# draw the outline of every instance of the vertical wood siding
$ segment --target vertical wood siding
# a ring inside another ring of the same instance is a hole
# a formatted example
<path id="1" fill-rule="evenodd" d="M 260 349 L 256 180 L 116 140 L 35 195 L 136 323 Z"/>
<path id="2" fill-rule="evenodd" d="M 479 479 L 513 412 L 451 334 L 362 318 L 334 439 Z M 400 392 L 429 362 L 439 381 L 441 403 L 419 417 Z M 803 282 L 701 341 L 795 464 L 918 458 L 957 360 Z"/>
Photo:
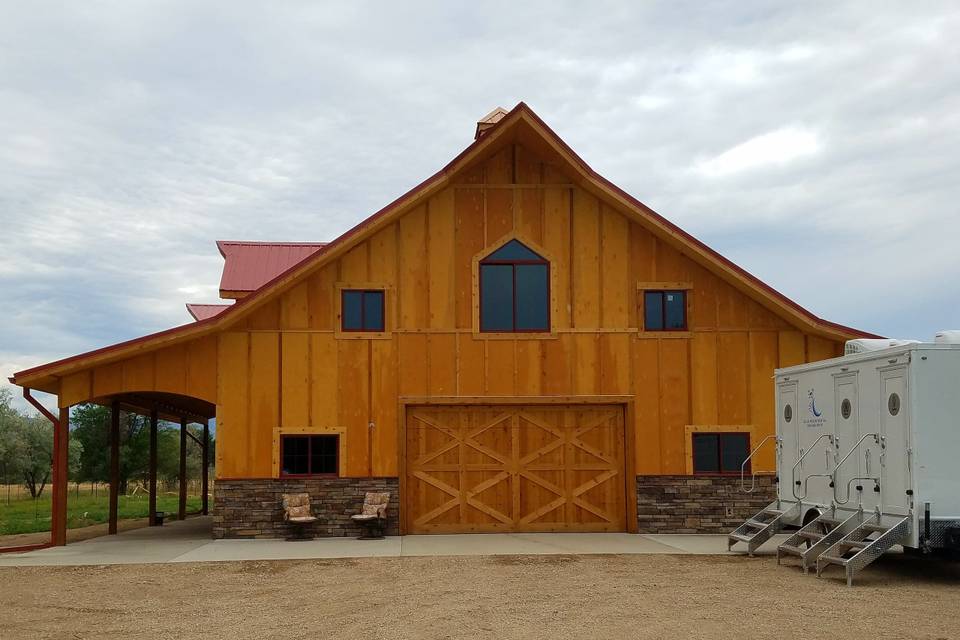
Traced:
<path id="1" fill-rule="evenodd" d="M 252 314 L 219 338 L 218 431 L 218 476 L 235 478 L 269 476 L 272 462 L 271 435 L 275 429 L 345 427 L 346 453 L 342 473 L 351 476 L 394 476 L 398 474 L 398 397 L 403 396 L 457 396 L 622 394 L 635 396 L 633 413 L 637 474 L 683 474 L 686 470 L 685 425 L 754 425 L 756 440 L 773 431 L 773 368 L 840 355 L 841 344 L 803 333 L 594 196 L 524 148 L 514 144 L 458 175 L 447 188 Z M 473 258 L 509 234 L 518 234 L 553 257 L 553 336 L 492 338 L 473 334 Z M 374 339 L 335 335 L 338 318 L 337 282 L 387 286 L 388 334 Z M 693 286 L 688 295 L 689 331 L 673 333 L 642 332 L 638 282 L 685 282 Z M 112 375 L 150 385 L 150 373 L 137 364 Z M 773 468 L 772 453 L 757 462 L 760 469 Z M 187 355 L 168 353 L 171 370 Z M 189 387 L 186 381 L 164 379 L 164 385 Z"/>

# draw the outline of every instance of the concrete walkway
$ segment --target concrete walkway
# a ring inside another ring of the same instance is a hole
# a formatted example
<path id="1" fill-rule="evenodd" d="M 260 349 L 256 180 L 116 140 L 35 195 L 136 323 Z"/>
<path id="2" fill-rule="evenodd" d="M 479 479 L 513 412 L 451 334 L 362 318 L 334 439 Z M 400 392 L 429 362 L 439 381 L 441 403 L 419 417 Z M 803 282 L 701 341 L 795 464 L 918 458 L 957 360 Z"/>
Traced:
<path id="1" fill-rule="evenodd" d="M 726 554 L 726 535 L 645 535 L 606 533 L 509 534 L 469 534 L 391 537 L 381 540 L 357 540 L 353 538 L 323 538 L 310 541 L 258 540 L 211 540 L 211 517 L 197 517 L 156 528 L 144 528 L 58 547 L 18 554 L 0 554 L 0 566 L 54 566 L 259 560 L 418 556 L 551 555 L 608 554 Z M 782 535 L 764 546 L 760 553 L 772 553 Z"/>

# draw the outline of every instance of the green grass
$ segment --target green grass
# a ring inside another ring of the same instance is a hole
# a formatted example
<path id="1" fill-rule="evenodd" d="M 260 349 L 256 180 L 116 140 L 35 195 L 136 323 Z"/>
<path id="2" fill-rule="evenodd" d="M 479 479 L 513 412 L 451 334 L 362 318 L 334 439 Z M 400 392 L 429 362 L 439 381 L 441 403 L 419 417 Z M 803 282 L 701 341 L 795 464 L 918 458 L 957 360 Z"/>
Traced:
<path id="1" fill-rule="evenodd" d="M 8 505 L 5 495 L 0 495 L 0 535 L 50 531 L 51 499 L 48 489 L 35 501 L 28 496 L 13 499 Z M 68 494 L 68 528 L 76 528 L 108 522 L 109 499 L 106 489 L 100 489 L 96 496 L 88 488 L 80 490 L 79 497 L 73 488 Z M 118 502 L 118 515 L 120 519 L 140 518 L 148 516 L 148 497 L 143 494 L 131 497 L 120 495 Z M 157 496 L 157 510 L 166 512 L 170 516 L 175 516 L 178 509 L 178 495 L 162 493 Z M 187 496 L 187 512 L 199 511 L 201 505 L 201 496 Z"/>

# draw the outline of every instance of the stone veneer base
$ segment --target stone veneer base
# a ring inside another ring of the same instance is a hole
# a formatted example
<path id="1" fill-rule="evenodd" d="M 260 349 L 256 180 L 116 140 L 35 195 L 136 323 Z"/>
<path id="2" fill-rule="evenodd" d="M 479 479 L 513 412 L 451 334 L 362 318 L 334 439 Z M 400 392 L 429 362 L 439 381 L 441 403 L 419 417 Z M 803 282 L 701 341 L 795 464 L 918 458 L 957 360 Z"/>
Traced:
<path id="1" fill-rule="evenodd" d="M 756 475 L 756 489 L 751 493 L 743 493 L 740 488 L 740 476 L 685 476 L 637 476 L 637 497 L 639 533 L 652 534 L 702 533 L 707 534 L 728 533 L 772 502 L 776 496 L 776 484 L 773 475 Z"/>
<path id="2" fill-rule="evenodd" d="M 213 538 L 281 538 L 290 535 L 289 526 L 283 520 L 281 497 L 283 493 L 307 492 L 311 495 L 312 509 L 319 519 L 312 533 L 318 537 L 359 536 L 362 530 L 349 519 L 351 515 L 359 512 L 365 492 L 391 492 L 386 535 L 399 535 L 399 483 L 397 478 L 306 478 L 301 479 L 265 479 L 219 480 L 215 483 L 213 526 Z M 739 476 L 637 476 L 637 506 L 639 533 L 655 534 L 702 533 L 728 533 L 775 499 L 776 486 L 773 475 L 757 475 L 755 492 L 742 493 Z"/>
<path id="3" fill-rule="evenodd" d="M 216 481 L 214 489 L 213 538 L 282 538 L 290 535 L 290 526 L 283 520 L 282 493 L 310 493 L 313 513 L 319 518 L 313 526 L 313 534 L 318 537 L 360 536 L 362 530 L 349 517 L 359 512 L 366 492 L 387 492 L 391 494 L 385 535 L 398 535 L 399 501 L 399 483 L 397 478 L 285 478 L 281 479 L 241 479 Z"/>

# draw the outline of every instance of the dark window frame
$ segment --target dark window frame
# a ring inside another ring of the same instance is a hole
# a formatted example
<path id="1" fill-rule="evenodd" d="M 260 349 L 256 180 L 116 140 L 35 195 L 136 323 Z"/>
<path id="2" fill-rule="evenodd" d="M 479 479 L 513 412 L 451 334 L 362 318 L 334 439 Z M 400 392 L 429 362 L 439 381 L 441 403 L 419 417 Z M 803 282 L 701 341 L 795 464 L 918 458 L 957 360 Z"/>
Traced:
<path id="1" fill-rule="evenodd" d="M 748 457 L 751 450 L 751 433 L 744 431 L 707 431 L 703 432 L 695 432 L 691 434 L 691 455 L 694 475 L 711 476 L 731 476 L 740 475 L 741 471 L 740 468 L 730 471 L 723 471 L 723 436 L 733 436 L 746 439 L 746 450 Z M 694 441 L 699 437 L 717 437 L 717 471 L 698 471 L 696 468 L 696 458 L 694 454 Z M 752 469 L 752 462 L 748 460 L 746 466 L 742 469 L 746 473 L 751 473 Z"/>
<path id="2" fill-rule="evenodd" d="M 480 333 L 499 333 L 503 334 L 526 333 L 551 333 L 552 322 L 551 285 L 551 266 L 549 260 L 540 256 L 539 260 L 510 259 L 502 260 L 486 258 L 480 260 L 478 266 L 478 325 Z M 511 266 L 512 274 L 512 329 L 484 329 L 483 324 L 483 265 L 496 265 Z M 522 265 L 543 265 L 546 269 L 546 299 L 547 311 L 545 328 L 517 328 L 517 267 Z M 495 253 L 512 241 L 504 243 L 487 254 L 488 256 Z M 514 239 L 532 253 L 539 255 L 520 240 Z"/>
<path id="3" fill-rule="evenodd" d="M 340 305 L 340 330 L 344 333 L 384 333 L 386 329 L 387 316 L 386 315 L 386 290 L 373 288 L 359 289 L 341 288 Z M 345 298 L 348 293 L 360 293 L 361 328 L 347 328 L 345 325 L 346 320 L 345 307 Z M 365 301 L 366 295 L 371 293 L 380 295 L 382 300 L 381 317 L 382 322 L 379 328 L 366 328 L 366 306 Z"/>
<path id="4" fill-rule="evenodd" d="M 647 289 L 643 291 L 643 309 L 644 331 L 670 332 L 689 331 L 688 312 L 688 298 L 686 289 Z M 678 294 L 682 297 L 683 323 L 682 327 L 667 328 L 667 305 L 665 297 L 668 294 Z M 661 328 L 649 328 L 646 321 L 647 303 L 646 299 L 648 294 L 656 294 L 660 295 L 661 313 Z"/>
<path id="5" fill-rule="evenodd" d="M 340 434 L 318 433 L 293 433 L 289 434 L 281 434 L 280 439 L 280 477 L 287 478 L 332 477 L 339 477 L 340 469 Z M 284 472 L 284 448 L 287 440 L 294 438 L 306 438 L 308 443 L 307 454 L 307 458 L 308 472 L 304 474 L 292 474 Z M 312 447 L 314 438 L 331 438 L 335 441 L 334 451 L 336 452 L 335 459 L 335 470 L 332 472 L 325 472 L 313 473 L 311 468 L 312 466 Z"/>

